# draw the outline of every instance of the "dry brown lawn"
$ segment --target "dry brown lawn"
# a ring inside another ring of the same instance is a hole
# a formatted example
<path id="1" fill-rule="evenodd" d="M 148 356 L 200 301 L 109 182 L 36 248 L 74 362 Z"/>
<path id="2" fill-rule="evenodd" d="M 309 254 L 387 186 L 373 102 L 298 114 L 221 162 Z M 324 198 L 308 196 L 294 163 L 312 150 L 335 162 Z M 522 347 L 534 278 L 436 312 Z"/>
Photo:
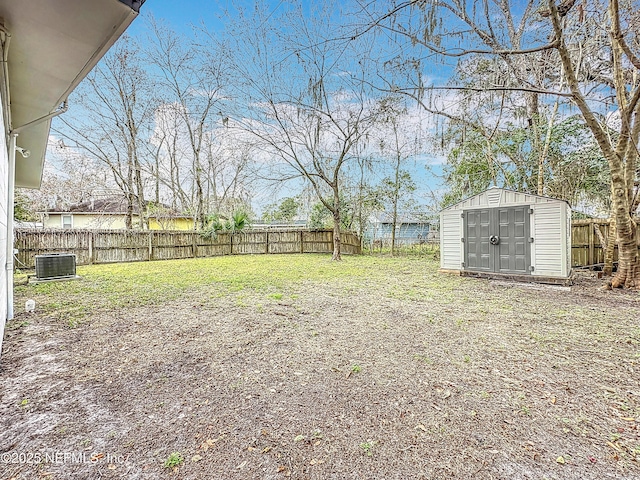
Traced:
<path id="1" fill-rule="evenodd" d="M 84 267 L 81 281 L 18 288 L 16 305 L 34 297 L 39 305 L 35 314 L 20 313 L 8 324 L 0 372 L 0 479 L 159 479 L 640 479 L 640 300 L 636 292 L 599 292 L 597 280 L 582 274 L 570 289 L 439 275 L 433 258 L 401 258 L 349 257 L 341 264 L 331 263 L 327 256 L 291 255 L 222 258 Z"/>

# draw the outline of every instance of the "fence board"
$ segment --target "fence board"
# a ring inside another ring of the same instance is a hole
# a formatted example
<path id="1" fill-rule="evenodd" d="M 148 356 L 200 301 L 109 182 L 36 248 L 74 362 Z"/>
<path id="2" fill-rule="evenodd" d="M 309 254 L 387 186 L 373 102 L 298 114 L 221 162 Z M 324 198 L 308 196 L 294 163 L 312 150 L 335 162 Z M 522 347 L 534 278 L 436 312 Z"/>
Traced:
<path id="1" fill-rule="evenodd" d="M 35 268 L 35 255 L 57 253 L 74 253 L 77 257 L 77 264 L 130 262 L 139 261 L 178 259 L 236 254 L 320 253 L 331 253 L 333 249 L 333 230 L 314 230 L 250 231 L 237 234 L 222 233 L 208 239 L 195 232 L 175 231 L 74 230 L 43 230 L 17 229 L 15 233 L 15 246 L 18 250 L 17 259 L 17 268 Z M 346 232 L 341 235 L 343 254 L 361 254 L 360 239 L 354 233 Z"/>
<path id="2" fill-rule="evenodd" d="M 589 219 L 585 220 L 576 220 L 572 221 L 572 244 L 571 248 L 572 262 L 572 266 L 585 266 L 603 264 L 604 262 L 605 251 L 594 229 L 596 227 L 600 229 L 605 239 L 608 239 L 609 231 L 609 224 L 608 220 L 598 219 Z M 618 261 L 618 249 L 616 244 L 614 252 L 614 261 Z M 637 230 L 636 235 L 637 243 L 640 249 L 640 236 Z"/>

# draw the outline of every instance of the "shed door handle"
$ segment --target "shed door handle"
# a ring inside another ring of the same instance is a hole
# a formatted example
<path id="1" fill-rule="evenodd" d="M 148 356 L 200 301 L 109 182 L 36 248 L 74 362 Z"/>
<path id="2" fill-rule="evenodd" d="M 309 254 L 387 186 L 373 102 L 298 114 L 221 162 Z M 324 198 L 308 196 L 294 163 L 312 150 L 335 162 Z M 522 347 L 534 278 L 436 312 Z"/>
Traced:
<path id="1" fill-rule="evenodd" d="M 491 235 L 489 239 L 491 245 L 498 245 L 500 241 L 500 240 L 499 236 L 495 235 Z"/>

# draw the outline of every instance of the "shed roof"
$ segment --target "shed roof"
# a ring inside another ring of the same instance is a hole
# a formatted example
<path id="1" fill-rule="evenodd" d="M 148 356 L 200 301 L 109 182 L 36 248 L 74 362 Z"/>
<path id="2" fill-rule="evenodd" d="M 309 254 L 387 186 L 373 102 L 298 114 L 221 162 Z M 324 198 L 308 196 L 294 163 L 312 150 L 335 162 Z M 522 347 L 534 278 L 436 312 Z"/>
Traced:
<path id="1" fill-rule="evenodd" d="M 567 201 L 550 197 L 543 196 L 516 191 L 497 187 L 492 187 L 487 190 L 476 195 L 467 198 L 442 210 L 442 212 L 453 210 L 458 210 L 468 208 L 478 207 L 484 205 L 491 207 L 497 207 L 504 203 L 512 204 L 516 203 L 525 204 L 525 203 L 534 204 L 554 202 L 569 204 Z"/>
<path id="2" fill-rule="evenodd" d="M 4 22 L 4 29 L 10 36 L 8 63 L 10 94 L 10 129 L 15 130 L 56 110 L 122 34 L 137 15 L 144 0 L 0 0 L 0 16 Z M 51 120 L 50 119 L 21 130 L 17 141 L 18 145 L 32 152 L 29 158 L 18 157 L 16 164 L 16 187 L 39 188 L 41 180 Z"/>

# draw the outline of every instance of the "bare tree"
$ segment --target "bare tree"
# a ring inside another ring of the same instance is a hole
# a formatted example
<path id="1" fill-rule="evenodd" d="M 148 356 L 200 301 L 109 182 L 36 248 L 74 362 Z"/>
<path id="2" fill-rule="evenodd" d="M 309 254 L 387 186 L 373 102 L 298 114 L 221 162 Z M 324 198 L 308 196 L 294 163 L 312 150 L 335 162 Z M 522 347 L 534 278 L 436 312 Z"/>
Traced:
<path id="1" fill-rule="evenodd" d="M 486 94 L 516 91 L 526 96 L 530 114 L 535 114 L 540 98 L 566 98 L 577 108 L 607 161 L 611 176 L 612 215 L 615 219 L 620 253 L 620 264 L 612 285 L 634 287 L 639 273 L 637 244 L 635 239 L 636 223 L 632 218 L 638 207 L 638 193 L 635 187 L 638 138 L 640 134 L 639 102 L 640 98 L 640 61 L 638 40 L 636 34 L 638 23 L 637 5 L 633 2 L 625 3 L 623 8 L 617 0 L 577 5 L 571 0 L 556 4 L 555 0 L 546 0 L 541 11 L 536 12 L 536 2 L 530 1 L 522 5 L 505 2 L 464 2 L 460 0 L 445 0 L 436 2 L 404 1 L 388 3 L 373 2 L 362 5 L 367 20 L 355 36 L 377 31 L 383 32 L 405 47 L 398 64 L 414 66 L 416 83 L 392 87 L 411 96 L 428 108 L 424 93 L 438 88 Z M 424 83 L 425 70 L 420 58 L 438 58 L 456 62 L 472 56 L 488 58 L 509 76 L 500 77 L 488 75 L 486 85 L 472 87 L 463 85 L 430 85 Z M 619 120 L 615 126 L 611 121 L 614 111 Z M 546 72 L 541 76 L 537 70 L 538 65 Z M 552 70 L 556 75 L 545 74 Z"/>
<path id="2" fill-rule="evenodd" d="M 358 147 L 364 143 L 376 117 L 377 105 L 370 97 L 371 92 L 361 78 L 365 71 L 366 55 L 362 45 L 337 45 L 326 40 L 335 29 L 331 22 L 332 12 L 328 10 L 314 11 L 311 20 L 303 14 L 301 6 L 295 6 L 282 18 L 276 18 L 259 9 L 242 23 L 233 26 L 233 39 L 227 47 L 227 59 L 231 68 L 235 73 L 234 98 L 247 100 L 249 104 L 230 121 L 230 127 L 246 133 L 256 159 L 264 164 L 264 178 L 282 182 L 302 179 L 311 186 L 320 202 L 330 211 L 333 219 L 333 260 L 341 260 L 340 230 L 343 218 L 341 210 L 341 188 L 345 166 L 359 155 Z M 274 24 L 287 27 L 275 30 Z"/>
<path id="3" fill-rule="evenodd" d="M 207 208 L 206 202 L 207 148 L 217 122 L 223 121 L 219 115 L 224 103 L 224 90 L 228 81 L 218 55 L 208 55 L 202 44 L 177 34 L 161 22 L 150 21 L 151 41 L 147 48 L 148 59 L 158 72 L 156 80 L 163 92 L 164 110 L 170 110 L 174 129 L 169 141 L 168 148 L 171 154 L 172 175 L 177 173 L 177 161 L 178 149 L 186 147 L 192 182 L 191 192 L 196 228 L 204 225 Z M 174 188 L 180 184 L 180 180 L 170 177 Z"/>
<path id="4" fill-rule="evenodd" d="M 420 152 L 420 132 L 409 126 L 407 122 L 407 110 L 402 98 L 394 96 L 381 100 L 381 109 L 380 122 L 382 129 L 379 134 L 378 142 L 381 154 L 389 159 L 392 165 L 392 176 L 384 178 L 380 188 L 383 199 L 388 199 L 391 206 L 391 255 L 395 255 L 396 243 L 396 231 L 399 221 L 398 215 L 402 197 L 412 193 L 416 187 L 409 173 L 402 169 L 407 160 Z"/>
<path id="5" fill-rule="evenodd" d="M 65 140 L 68 146 L 79 151 L 84 155 L 107 166 L 110 170 L 117 186 L 127 200 L 126 228 L 132 228 L 135 207 L 143 217 L 145 208 L 145 199 L 143 173 L 142 146 L 146 140 L 153 111 L 153 105 L 148 76 L 142 66 L 137 44 L 130 37 L 123 37 L 86 79 L 74 95 L 72 102 L 78 105 L 67 115 L 55 119 L 53 131 Z"/>

